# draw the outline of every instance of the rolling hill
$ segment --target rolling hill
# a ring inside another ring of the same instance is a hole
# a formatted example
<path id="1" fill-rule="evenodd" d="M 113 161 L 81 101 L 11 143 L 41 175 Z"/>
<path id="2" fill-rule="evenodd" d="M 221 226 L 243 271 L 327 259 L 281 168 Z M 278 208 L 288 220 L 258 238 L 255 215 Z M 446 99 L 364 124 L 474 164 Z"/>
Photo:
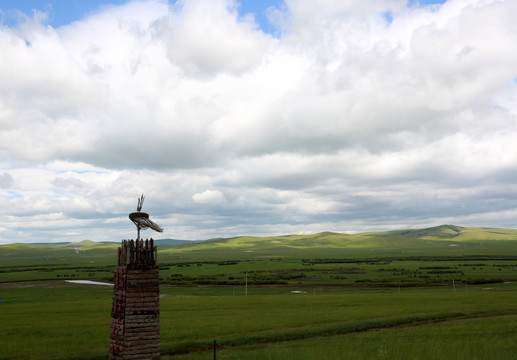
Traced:
<path id="1" fill-rule="evenodd" d="M 422 249 L 449 246 L 469 246 L 502 242 L 517 242 L 517 229 L 506 229 L 471 227 L 463 227 L 452 225 L 443 225 L 429 228 L 348 234 L 325 232 L 309 235 L 290 235 L 266 237 L 243 236 L 202 241 L 193 241 L 169 239 L 156 240 L 159 251 L 176 252 L 203 251 L 229 251 L 233 250 L 247 251 L 283 249 L 407 249 L 417 248 Z M 57 257 L 71 254 L 97 256 L 112 254 L 120 244 L 120 242 L 100 243 L 89 240 L 75 243 L 13 244 L 0 245 L 0 258 L 17 257 L 33 257 L 50 256 Z"/>
<path id="2" fill-rule="evenodd" d="M 499 241 L 517 241 L 517 229 L 503 229 L 468 227 L 463 227 L 452 225 L 442 225 L 435 227 L 422 229 L 369 232 L 354 234 L 347 234 L 328 232 L 324 232 L 311 235 L 291 235 L 268 237 L 262 237 L 244 236 L 206 241 L 194 244 L 187 244 L 178 246 L 175 251 L 228 250 L 233 249 L 250 250 L 258 250 L 286 248 L 296 249 L 325 248 L 347 249 L 370 248 L 401 248 L 445 246 L 481 244 L 480 243 Z"/>

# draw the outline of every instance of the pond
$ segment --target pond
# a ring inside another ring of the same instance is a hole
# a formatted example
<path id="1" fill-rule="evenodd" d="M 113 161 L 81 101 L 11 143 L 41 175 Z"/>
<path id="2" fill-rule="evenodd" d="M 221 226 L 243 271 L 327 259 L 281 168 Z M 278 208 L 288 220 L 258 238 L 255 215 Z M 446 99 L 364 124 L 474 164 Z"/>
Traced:
<path id="1" fill-rule="evenodd" d="M 80 284 L 94 285 L 113 286 L 113 284 L 111 283 L 103 282 L 88 280 L 65 280 L 65 282 Z"/>

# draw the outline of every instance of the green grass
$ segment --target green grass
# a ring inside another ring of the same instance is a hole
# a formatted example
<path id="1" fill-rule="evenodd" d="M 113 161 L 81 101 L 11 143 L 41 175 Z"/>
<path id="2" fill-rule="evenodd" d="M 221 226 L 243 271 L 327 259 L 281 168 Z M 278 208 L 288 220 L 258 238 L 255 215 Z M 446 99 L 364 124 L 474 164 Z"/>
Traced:
<path id="1" fill-rule="evenodd" d="M 515 301 L 517 284 L 500 284 L 488 286 L 458 287 L 455 293 L 451 287 L 394 289 L 345 290 L 325 289 L 294 295 L 289 288 L 250 288 L 246 297 L 241 288 L 215 287 L 192 288 L 162 287 L 161 308 L 161 336 L 164 359 L 187 352 L 191 358 L 204 358 L 207 348 L 216 339 L 221 346 L 221 351 L 238 354 L 228 358 L 238 358 L 239 351 L 248 351 L 246 347 L 251 346 L 259 359 L 262 348 L 272 358 L 283 358 L 282 351 L 299 347 L 298 352 L 322 339 L 359 336 L 358 331 L 389 329 L 399 326 L 416 325 L 424 329 L 438 321 L 448 322 L 455 319 L 479 319 L 506 315 L 517 316 Z M 112 289 L 108 287 L 76 285 L 59 281 L 50 283 L 30 283 L 4 284 L 0 286 L 0 315 L 2 322 L 0 337 L 1 359 L 105 359 L 109 340 L 109 327 Z M 509 323 L 501 322 L 500 343 L 510 342 L 515 336 L 515 328 Z M 368 347 L 364 349 L 363 358 L 367 358 L 372 350 Z M 373 344 L 374 349 L 380 344 Z"/>
<path id="2" fill-rule="evenodd" d="M 489 290 L 485 288 L 457 289 L 456 294 L 450 289 L 405 289 L 401 292 L 376 290 L 342 291 L 331 293 L 317 293 L 275 295 L 239 296 L 233 297 L 221 296 L 211 299 L 207 305 L 205 297 L 165 297 L 162 301 L 162 337 L 174 340 L 167 344 L 162 341 L 165 352 L 179 352 L 183 349 L 200 349 L 214 339 L 224 346 L 238 346 L 250 343 L 265 343 L 347 333 L 374 328 L 380 328 L 415 323 L 422 323 L 444 320 L 508 314 L 516 314 L 517 309 L 513 302 L 516 288 L 510 283 Z M 167 328 L 169 316 L 168 308 L 173 309 L 174 327 Z"/>
<path id="3" fill-rule="evenodd" d="M 513 230 L 441 226 L 435 228 L 349 235 L 330 233 L 263 238 L 243 237 L 170 247 L 159 247 L 161 290 L 161 344 L 163 359 L 210 359 L 213 340 L 219 342 L 218 359 L 392 359 L 431 359 L 454 358 L 503 359 L 512 357 L 515 352 L 516 319 L 517 269 L 517 232 Z M 43 245 L 3 245 L 0 250 L 0 359 L 106 359 L 108 350 L 112 287 L 66 284 L 65 279 L 112 280 L 118 244 L 97 244 L 89 241 L 75 244 Z M 248 296 L 243 296 L 246 273 L 248 280 Z"/>
<path id="4" fill-rule="evenodd" d="M 37 283 L 9 284 L 0 286 L 0 296 L 3 300 L 0 304 L 0 316 L 2 324 L 0 328 L 0 359 L 81 359 L 105 358 L 107 340 L 109 336 L 110 316 L 109 311 L 111 304 L 112 289 L 95 286 L 80 286 L 63 282 L 43 283 Z"/>
<path id="5" fill-rule="evenodd" d="M 322 290 L 311 293 L 293 294 L 289 289 L 250 288 L 247 297 L 238 288 L 235 296 L 226 288 L 162 288 L 161 309 L 161 330 L 162 352 L 165 359 L 188 352 L 188 358 L 205 358 L 212 340 L 217 340 L 222 354 L 227 353 L 230 358 L 240 358 L 238 354 L 257 353 L 252 358 L 261 358 L 261 350 L 265 351 L 265 358 L 284 358 L 281 352 L 293 352 L 295 358 L 309 346 L 325 346 L 326 342 L 343 341 L 352 344 L 355 337 L 366 336 L 371 333 L 357 334 L 368 330 L 399 331 L 398 327 L 412 325 L 416 328 L 424 329 L 419 341 L 426 341 L 426 335 L 438 324 L 457 324 L 450 320 L 488 319 L 506 315 L 513 320 L 517 314 L 515 299 L 517 288 L 516 284 L 502 284 L 493 286 L 453 288 L 414 288 L 410 289 L 332 290 Z M 0 330 L 1 359 L 104 359 L 107 353 L 112 289 L 99 286 L 82 286 L 61 282 L 39 283 L 5 284 L 0 287 L 0 295 L 4 301 L 0 303 L 1 324 Z M 515 336 L 514 322 L 497 321 L 499 338 L 494 344 L 510 343 Z M 362 351 L 362 358 L 366 358 L 383 344 L 380 338 L 371 341 L 372 345 L 355 351 Z M 436 346 L 439 330 L 434 337 L 429 337 L 429 346 Z M 387 352 L 406 351 L 402 346 L 400 350 L 388 348 Z M 469 339 L 468 334 L 463 336 L 463 343 Z M 483 346 L 489 348 L 491 343 L 486 342 Z"/>
<path id="6" fill-rule="evenodd" d="M 249 283 L 253 285 L 300 286 L 312 287 L 316 286 L 391 287 L 425 286 L 446 284 L 453 282 L 473 284 L 506 281 L 516 281 L 517 241 L 511 239 L 515 230 L 493 230 L 443 226 L 429 229 L 351 235 L 324 233 L 307 236 L 297 235 L 269 238 L 240 237 L 173 247 L 163 247 L 159 249 L 160 275 L 162 284 L 187 285 L 223 285 L 238 286 L 244 284 L 247 271 Z M 0 282 L 65 279 L 93 279 L 105 281 L 112 281 L 116 255 L 116 244 L 94 244 L 90 242 L 55 246 L 45 245 L 0 245 Z M 449 242 L 451 235 L 455 239 L 464 238 L 468 240 Z M 503 240 L 495 240 L 491 238 L 498 236 Z"/>
<path id="7" fill-rule="evenodd" d="M 339 336 L 327 336 L 294 341 L 252 345 L 237 347 L 217 347 L 217 359 L 315 359 L 351 359 L 355 360 L 384 359 L 487 359 L 502 360 L 514 358 L 517 347 L 514 342 L 515 332 L 508 334 L 508 329 L 517 328 L 517 316 L 508 316 L 455 320 L 437 323 L 403 327 L 387 328 L 379 330 L 348 334 Z M 173 357 L 179 360 L 209 359 L 211 349 L 206 352 L 191 353 Z M 172 357 L 161 357 L 165 360 Z"/>

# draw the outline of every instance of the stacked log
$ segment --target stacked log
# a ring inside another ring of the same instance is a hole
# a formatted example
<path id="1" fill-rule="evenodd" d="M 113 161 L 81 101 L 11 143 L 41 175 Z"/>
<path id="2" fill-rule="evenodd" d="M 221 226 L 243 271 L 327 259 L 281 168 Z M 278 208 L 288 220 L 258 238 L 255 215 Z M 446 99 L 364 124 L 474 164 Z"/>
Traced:
<path id="1" fill-rule="evenodd" d="M 139 359 L 154 360 L 160 358 L 160 333 L 159 310 L 159 272 L 157 260 L 157 249 L 152 240 L 123 241 L 118 253 L 117 266 L 115 270 L 115 282 L 113 299 L 110 344 L 110 359 L 134 360 Z"/>

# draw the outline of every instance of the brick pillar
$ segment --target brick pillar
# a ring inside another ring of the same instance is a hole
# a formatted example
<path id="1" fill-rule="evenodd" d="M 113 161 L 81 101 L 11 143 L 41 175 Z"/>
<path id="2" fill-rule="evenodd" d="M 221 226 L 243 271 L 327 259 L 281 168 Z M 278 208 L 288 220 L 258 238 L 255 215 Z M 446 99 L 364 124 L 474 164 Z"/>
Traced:
<path id="1" fill-rule="evenodd" d="M 159 272 L 157 260 L 157 247 L 153 245 L 153 239 L 148 240 L 123 241 L 118 251 L 117 265 L 115 271 L 115 279 L 112 312 L 109 360 L 117 359 L 132 360 L 136 359 L 155 360 L 160 359 L 160 334 L 159 311 Z"/>

